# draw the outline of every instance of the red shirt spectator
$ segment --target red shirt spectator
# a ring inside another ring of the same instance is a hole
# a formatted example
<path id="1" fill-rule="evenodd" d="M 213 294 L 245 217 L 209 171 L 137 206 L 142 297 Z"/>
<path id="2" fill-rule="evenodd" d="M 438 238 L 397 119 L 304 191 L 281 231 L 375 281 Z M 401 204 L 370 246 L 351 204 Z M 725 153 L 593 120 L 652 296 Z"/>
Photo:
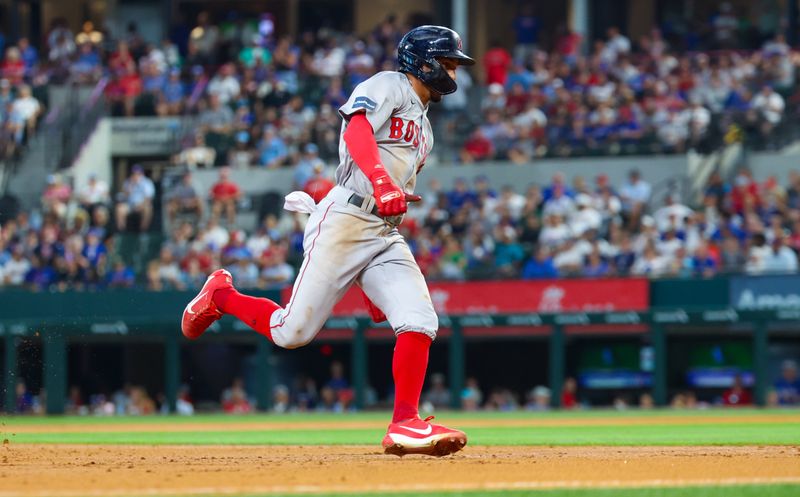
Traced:
<path id="1" fill-rule="evenodd" d="M 758 186 L 756 182 L 746 174 L 739 174 L 734 181 L 734 187 L 731 192 L 732 209 L 737 213 L 742 213 L 748 201 L 748 196 L 752 202 L 752 205 L 757 206 L 761 205 Z"/>
<path id="2" fill-rule="evenodd" d="M 464 145 L 462 152 L 462 161 L 469 162 L 484 160 L 490 158 L 493 153 L 493 144 L 484 134 L 477 130 Z"/>
<path id="3" fill-rule="evenodd" d="M 129 66 L 128 72 L 120 77 L 118 81 L 118 85 L 123 95 L 127 97 L 136 97 L 140 95 L 142 91 L 142 83 L 139 76 L 131 66 Z"/>
<path id="4" fill-rule="evenodd" d="M 123 41 L 120 41 L 117 49 L 110 57 L 108 63 L 111 70 L 115 72 L 120 71 L 130 66 L 136 64 L 128 48 L 127 42 Z"/>
<path id="5" fill-rule="evenodd" d="M 7 56 L 0 66 L 0 73 L 2 77 L 8 79 L 13 84 L 19 84 L 22 82 L 25 71 L 25 66 L 23 61 L 19 57 L 19 52 L 14 46 L 8 49 L 7 53 L 14 51 L 16 51 L 16 57 Z"/>
<path id="6" fill-rule="evenodd" d="M 316 176 L 307 181 L 302 190 L 314 199 L 315 203 L 319 203 L 335 185 L 332 181 L 322 176 Z"/>
<path id="7" fill-rule="evenodd" d="M 558 39 L 556 43 L 556 50 L 562 55 L 566 57 L 576 56 L 582 39 L 580 34 L 567 30 Z"/>
<path id="8" fill-rule="evenodd" d="M 240 189 L 237 184 L 227 178 L 222 178 L 215 184 L 213 186 L 211 190 L 211 196 L 213 200 L 225 201 L 226 200 L 237 199 L 241 193 Z"/>
<path id="9" fill-rule="evenodd" d="M 752 397 L 749 391 L 744 388 L 741 379 L 738 375 L 734 380 L 734 385 L 723 393 L 723 404 L 727 406 L 737 406 L 752 405 Z"/>
<path id="10" fill-rule="evenodd" d="M 485 82 L 487 86 L 493 83 L 498 83 L 505 86 L 506 81 L 509 68 L 512 62 L 512 58 L 508 51 L 498 44 L 494 44 L 492 48 L 487 51 L 484 57 L 484 65 L 486 76 Z"/>
<path id="11" fill-rule="evenodd" d="M 565 409 L 571 409 L 577 407 L 577 398 L 576 394 L 577 384 L 574 378 L 566 378 L 564 384 L 561 395 L 561 407 Z"/>

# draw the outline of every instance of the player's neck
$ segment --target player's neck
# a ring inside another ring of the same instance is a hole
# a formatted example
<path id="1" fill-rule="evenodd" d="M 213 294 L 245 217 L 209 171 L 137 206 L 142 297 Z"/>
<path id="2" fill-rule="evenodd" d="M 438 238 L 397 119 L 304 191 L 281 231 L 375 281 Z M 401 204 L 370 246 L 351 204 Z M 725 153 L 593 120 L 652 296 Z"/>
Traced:
<path id="1" fill-rule="evenodd" d="M 423 105 L 427 106 L 431 100 L 431 93 L 429 89 L 416 77 L 407 73 L 405 74 L 409 81 L 413 89 L 420 99 Z"/>

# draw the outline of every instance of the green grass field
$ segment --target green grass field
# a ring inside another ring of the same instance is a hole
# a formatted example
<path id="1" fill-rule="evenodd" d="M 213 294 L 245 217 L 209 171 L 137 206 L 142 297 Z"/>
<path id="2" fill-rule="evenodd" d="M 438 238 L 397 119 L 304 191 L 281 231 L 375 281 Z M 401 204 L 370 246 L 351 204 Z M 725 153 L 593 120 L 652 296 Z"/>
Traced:
<path id="1" fill-rule="evenodd" d="M 800 446 L 800 409 L 790 410 L 747 409 L 691 411 L 656 410 L 650 411 L 602 411 L 485 413 L 437 412 L 437 421 L 467 431 L 471 447 L 516 446 L 594 447 L 603 446 Z M 238 415 L 205 414 L 188 417 L 166 416 L 132 417 L 28 417 L 0 416 L 0 440 L 8 438 L 11 447 L 17 444 L 89 444 L 150 446 L 169 445 L 233 445 L 258 446 L 281 445 L 364 445 L 377 447 L 383 435 L 388 418 L 388 413 L 324 414 Z M 389 497 L 475 496 L 534 497 L 800 497 L 800 484 L 793 479 L 755 485 L 744 481 L 735 485 L 673 486 L 668 482 L 645 488 L 580 488 L 517 490 L 379 492 Z M 376 497 L 376 493 L 312 493 L 316 496 L 335 496 Z M 29 494 L 4 492 L 0 470 L 0 496 Z M 267 494 L 235 494 L 239 497 L 263 497 Z M 800 456 L 797 468 L 792 474 L 800 475 Z"/>
<path id="2" fill-rule="evenodd" d="M 741 409 L 737 410 L 676 411 L 667 410 L 643 411 L 609 411 L 482 413 L 445 412 L 438 415 L 437 421 L 456 427 L 467 426 L 471 445 L 559 445 L 570 446 L 593 445 L 783 445 L 800 443 L 800 410 Z M 5 417 L 0 431 L 16 443 L 164 444 L 233 444 L 260 445 L 375 444 L 382 436 L 387 417 L 385 413 L 347 414 L 312 414 L 281 415 L 200 415 L 189 417 L 43 417 Z M 349 424 L 368 423 L 370 428 L 313 429 L 314 423 L 336 423 L 341 420 Z M 245 425 L 255 423 L 288 423 L 297 423 L 297 428 L 254 430 Z M 225 431 L 190 430 L 193 424 L 224 423 Z M 15 435 L 14 427 L 46 426 L 51 430 L 41 433 L 22 432 Z M 165 431 L 157 426 L 166 422 L 186 425 L 179 431 Z M 627 419 L 655 418 L 652 424 L 633 424 L 622 427 Z M 141 425 L 135 432 L 111 431 L 115 425 Z M 93 432 L 71 432 L 67 431 L 79 425 L 93 425 Z M 503 426 L 507 422 L 529 421 L 531 426 Z M 754 422 L 746 418 L 768 415 L 771 419 L 765 422 Z M 726 419 L 726 424 L 713 424 L 703 420 L 721 417 Z M 683 424 L 661 423 L 671 418 L 687 421 Z M 560 421 L 570 424 L 565 426 L 546 424 Z M 469 426 L 476 420 L 484 426 Z M 609 425 L 595 424 L 615 421 L 619 423 Z M 148 425 L 153 425 L 153 431 L 146 430 Z M 538 419 L 544 426 L 535 426 Z M 236 425 L 244 425 L 240 431 Z"/>

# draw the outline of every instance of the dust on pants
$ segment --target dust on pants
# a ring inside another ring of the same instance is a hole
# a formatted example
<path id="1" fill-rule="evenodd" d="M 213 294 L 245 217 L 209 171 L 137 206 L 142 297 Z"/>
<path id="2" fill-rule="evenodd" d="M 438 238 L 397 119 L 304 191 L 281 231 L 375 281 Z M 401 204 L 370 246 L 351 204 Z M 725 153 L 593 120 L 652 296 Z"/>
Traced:
<path id="1" fill-rule="evenodd" d="M 389 228 L 381 219 L 347 203 L 346 199 L 352 192 L 337 186 L 317 207 L 310 217 L 305 229 L 304 248 L 304 259 L 293 288 L 292 296 L 286 307 L 273 313 L 270 321 L 272 338 L 276 345 L 286 348 L 296 348 L 309 343 L 320 331 L 335 305 L 355 282 L 359 284 L 367 295 L 385 314 L 396 334 L 408 331 L 422 332 L 434 339 L 438 326 L 438 319 L 434 310 L 426 283 L 403 237 L 393 228 Z"/>

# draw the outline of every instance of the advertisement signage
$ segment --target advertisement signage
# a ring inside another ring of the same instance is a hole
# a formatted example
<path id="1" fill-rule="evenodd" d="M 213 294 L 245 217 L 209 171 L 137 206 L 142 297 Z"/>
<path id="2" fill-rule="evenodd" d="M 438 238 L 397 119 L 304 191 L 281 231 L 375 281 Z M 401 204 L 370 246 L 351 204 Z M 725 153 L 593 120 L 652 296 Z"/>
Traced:
<path id="1" fill-rule="evenodd" d="M 649 285 L 647 279 L 613 279 L 591 280 L 577 280 L 495 281 L 451 282 L 436 282 L 429 285 L 430 293 L 435 309 L 440 315 L 455 314 L 539 313 L 626 311 L 638 311 L 647 310 L 649 305 Z M 353 287 L 334 309 L 333 316 L 367 315 L 367 311 L 359 289 Z M 284 302 L 288 302 L 292 290 L 287 288 L 284 292 Z M 629 322 L 631 316 L 619 313 L 619 318 Z"/>
<path id="2" fill-rule="evenodd" d="M 771 310 L 800 309 L 800 275 L 776 275 L 774 276 L 742 277 L 735 277 L 731 278 L 729 287 L 730 301 L 731 306 L 740 311 L 756 311 Z"/>

